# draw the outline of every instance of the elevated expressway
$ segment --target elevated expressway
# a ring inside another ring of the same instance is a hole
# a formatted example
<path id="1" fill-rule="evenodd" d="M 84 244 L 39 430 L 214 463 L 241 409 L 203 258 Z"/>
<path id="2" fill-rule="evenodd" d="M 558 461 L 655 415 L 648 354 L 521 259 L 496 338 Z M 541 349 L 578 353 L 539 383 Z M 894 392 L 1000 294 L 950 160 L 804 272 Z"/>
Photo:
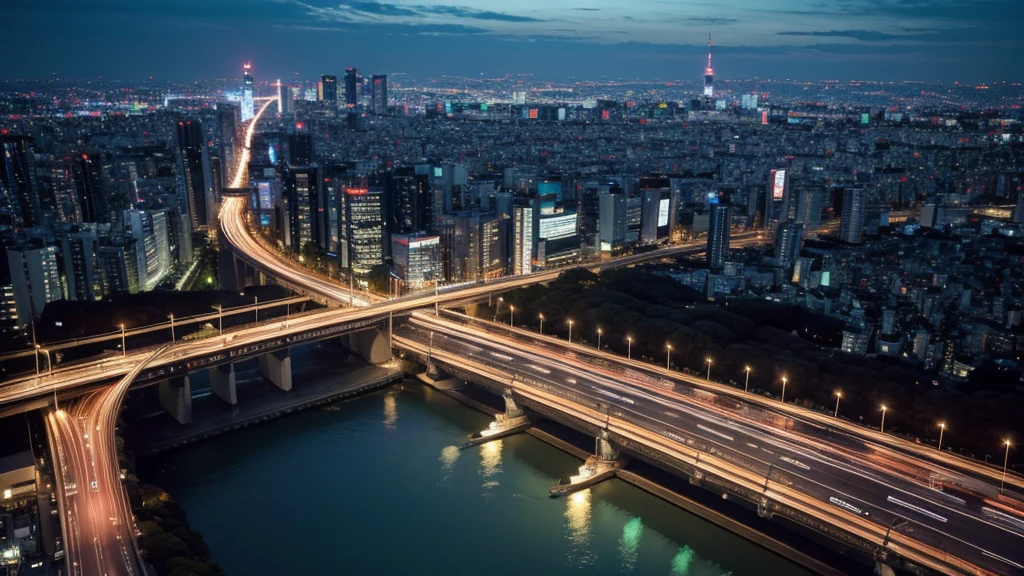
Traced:
<path id="1" fill-rule="evenodd" d="M 764 517 L 779 516 L 888 563 L 924 567 L 942 574 L 1017 574 L 1024 570 L 1024 523 L 1016 516 L 999 512 L 997 490 L 983 481 L 895 449 L 862 434 L 846 433 L 834 418 L 825 426 L 814 421 L 820 414 L 728 389 L 729 394 L 711 391 L 679 373 L 661 370 L 641 363 L 615 362 L 594 350 L 535 335 L 508 333 L 490 323 L 454 322 L 417 312 L 394 336 L 394 345 L 454 374 L 505 392 L 511 389 L 517 402 L 589 434 L 606 430 L 614 443 L 653 463 L 689 477 L 693 483 L 749 503 Z M 989 498 L 966 499 L 929 487 L 928 476 L 936 471 L 989 493 Z"/>

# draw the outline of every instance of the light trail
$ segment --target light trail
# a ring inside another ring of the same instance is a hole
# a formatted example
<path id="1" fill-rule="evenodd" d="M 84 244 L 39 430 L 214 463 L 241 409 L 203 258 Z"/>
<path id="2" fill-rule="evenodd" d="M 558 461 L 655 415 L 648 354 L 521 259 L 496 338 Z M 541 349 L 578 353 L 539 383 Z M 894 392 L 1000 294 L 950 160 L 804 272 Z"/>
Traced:
<path id="1" fill-rule="evenodd" d="M 249 160 L 251 141 L 255 131 L 255 127 L 263 114 L 271 104 L 277 101 L 277 97 L 267 100 L 252 119 L 247 127 L 243 152 L 236 170 L 235 176 L 231 184 L 231 188 L 238 188 L 242 186 L 245 180 L 247 165 Z"/>

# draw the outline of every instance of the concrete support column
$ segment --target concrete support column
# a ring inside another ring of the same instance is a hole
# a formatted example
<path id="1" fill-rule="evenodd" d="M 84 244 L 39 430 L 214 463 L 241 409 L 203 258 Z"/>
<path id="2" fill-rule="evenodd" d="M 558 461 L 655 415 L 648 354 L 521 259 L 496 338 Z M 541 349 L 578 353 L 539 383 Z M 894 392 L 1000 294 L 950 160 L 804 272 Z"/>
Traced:
<path id="1" fill-rule="evenodd" d="M 188 423 L 192 421 L 191 400 L 191 391 L 189 378 L 187 375 L 162 382 L 158 385 L 161 404 L 175 420 L 182 424 Z"/>
<path id="2" fill-rule="evenodd" d="M 505 403 L 505 415 L 509 418 L 515 418 L 523 415 L 523 411 L 515 402 L 511 394 L 511 391 L 506 391 L 503 396 Z"/>
<path id="3" fill-rule="evenodd" d="M 290 391 L 292 387 L 292 372 L 290 355 L 290 351 L 288 349 L 280 351 L 273 352 L 260 356 L 259 361 L 259 370 L 261 375 L 283 391 Z"/>
<path id="4" fill-rule="evenodd" d="M 600 460 L 612 461 L 618 459 L 618 452 L 613 448 L 608 439 L 607 431 L 602 430 L 601 434 L 598 438 L 598 453 L 597 455 Z"/>
<path id="5" fill-rule="evenodd" d="M 358 354 L 369 363 L 376 364 L 380 364 L 388 362 L 391 358 L 391 351 L 388 344 L 388 338 L 386 333 L 377 328 L 352 333 L 348 335 L 349 341 L 348 348 Z"/>
<path id="6" fill-rule="evenodd" d="M 237 405 L 236 373 L 235 372 L 234 363 L 230 363 L 214 367 L 209 370 L 211 388 L 215 395 L 231 405 Z"/>

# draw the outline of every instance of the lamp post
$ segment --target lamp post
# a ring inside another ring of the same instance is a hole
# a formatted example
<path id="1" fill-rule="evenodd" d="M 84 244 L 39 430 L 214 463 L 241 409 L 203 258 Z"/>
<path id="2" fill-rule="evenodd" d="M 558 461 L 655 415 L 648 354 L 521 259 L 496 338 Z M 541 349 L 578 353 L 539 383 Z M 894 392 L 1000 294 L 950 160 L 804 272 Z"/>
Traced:
<path id="1" fill-rule="evenodd" d="M 787 383 L 787 377 L 783 376 L 782 379 L 782 391 L 781 402 L 784 403 L 786 385 Z"/>
<path id="2" fill-rule="evenodd" d="M 945 427 L 945 423 L 941 423 L 939 424 L 940 430 L 940 437 L 938 443 L 938 450 L 941 451 L 941 449 L 943 437 Z"/>
<path id="3" fill-rule="evenodd" d="M 514 327 L 514 313 L 515 309 L 514 305 L 510 305 L 510 327 Z"/>
<path id="4" fill-rule="evenodd" d="M 219 333 L 221 336 L 223 332 L 222 323 L 222 304 L 218 304 L 218 305 L 211 306 L 218 311 L 218 323 Z"/>
<path id="5" fill-rule="evenodd" d="M 121 331 L 122 349 L 122 356 L 125 357 L 126 355 L 126 347 L 125 326 L 122 322 L 119 326 Z"/>
<path id="6" fill-rule="evenodd" d="M 600 352 L 601 346 L 601 342 L 602 330 L 601 328 L 597 328 L 597 348 Z"/>
<path id="7" fill-rule="evenodd" d="M 834 418 L 838 418 L 838 414 L 839 404 L 842 396 L 841 391 L 836 391 L 836 397 L 837 397 L 835 410 L 834 413 Z"/>
<path id="8" fill-rule="evenodd" d="M 627 336 L 627 360 L 631 360 L 631 346 L 632 340 L 631 336 Z"/>
<path id="9" fill-rule="evenodd" d="M 883 405 L 881 407 L 882 412 L 882 416 L 880 428 L 880 433 L 884 433 L 884 423 L 887 410 L 887 406 Z"/>
<path id="10" fill-rule="evenodd" d="M 539 313 L 540 329 L 538 334 L 543 335 L 543 331 L 544 315 L 541 313 Z"/>
<path id="11" fill-rule="evenodd" d="M 672 347 L 670 343 L 666 345 L 667 351 L 666 366 L 666 370 L 670 370 L 670 363 Z"/>
<path id="12" fill-rule="evenodd" d="M 254 296 L 255 316 L 255 320 L 257 324 L 258 322 L 258 296 Z"/>
<path id="13" fill-rule="evenodd" d="M 35 351 L 34 355 L 36 367 L 36 373 L 37 377 L 40 373 L 39 360 L 39 351 L 41 350 L 41 346 L 39 344 L 35 344 Z"/>
<path id="14" fill-rule="evenodd" d="M 749 387 L 749 378 L 751 370 L 750 366 L 745 366 L 745 371 L 746 375 L 745 380 L 745 386 L 744 391 L 748 393 Z"/>
<path id="15" fill-rule="evenodd" d="M 1011 443 L 1009 439 L 1005 439 L 1004 443 L 1006 447 L 1006 451 L 1004 459 L 1004 465 L 1001 482 L 1000 489 L 1000 494 L 1004 493 L 1003 492 L 1008 462 L 1008 456 L 1009 450 Z"/>
<path id="16" fill-rule="evenodd" d="M 40 372 L 38 353 L 40 346 L 36 341 L 36 337 L 34 325 L 34 318 L 31 322 L 32 336 L 33 347 L 38 351 L 34 355 L 36 371 L 36 375 L 38 376 Z"/>
<path id="17" fill-rule="evenodd" d="M 50 353 L 48 349 L 46 349 L 40 348 L 40 351 L 44 352 L 46 354 L 47 366 L 48 374 L 52 376 L 52 365 L 50 357 Z"/>
<path id="18" fill-rule="evenodd" d="M 706 359 L 707 367 L 708 365 L 707 372 L 707 379 L 710 383 L 710 374 L 712 362 L 712 358 L 708 357 Z"/>
<path id="19" fill-rule="evenodd" d="M 571 343 L 573 321 L 573 320 L 569 319 L 568 322 L 569 329 L 568 334 L 568 341 L 570 345 Z"/>
<path id="20" fill-rule="evenodd" d="M 170 325 L 172 337 L 172 344 L 176 343 L 175 342 L 174 318 L 174 314 L 169 314 L 168 318 L 170 319 Z"/>

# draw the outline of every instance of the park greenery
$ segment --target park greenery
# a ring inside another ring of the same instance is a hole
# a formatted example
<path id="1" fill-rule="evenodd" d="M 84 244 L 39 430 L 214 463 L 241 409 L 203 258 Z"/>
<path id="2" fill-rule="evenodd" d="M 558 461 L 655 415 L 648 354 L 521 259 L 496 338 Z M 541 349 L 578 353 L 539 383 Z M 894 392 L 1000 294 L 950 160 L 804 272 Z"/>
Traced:
<path id="1" fill-rule="evenodd" d="M 1018 415 L 1024 411 L 1024 399 L 1017 382 L 979 376 L 964 384 L 940 383 L 932 376 L 894 358 L 850 355 L 839 351 L 843 321 L 799 307 L 762 300 L 730 300 L 710 303 L 703 295 L 657 272 L 657 267 L 639 267 L 596 274 L 578 268 L 566 272 L 551 283 L 517 289 L 477 311 L 481 317 L 508 322 L 514 305 L 516 326 L 539 329 L 540 315 L 544 315 L 544 333 L 568 337 L 570 319 L 574 342 L 596 343 L 598 329 L 602 331 L 601 348 L 625 355 L 630 345 L 632 357 L 664 365 L 669 344 L 673 368 L 705 376 L 711 358 L 711 379 L 743 387 L 747 366 L 750 370 L 750 391 L 780 397 L 783 376 L 787 378 L 786 401 L 833 413 L 837 391 L 841 391 L 840 417 L 878 428 L 883 404 L 887 406 L 886 431 L 935 445 L 941 422 L 946 424 L 943 447 L 981 459 L 998 456 L 1004 438 L 1024 438 L 1024 430 Z"/>

